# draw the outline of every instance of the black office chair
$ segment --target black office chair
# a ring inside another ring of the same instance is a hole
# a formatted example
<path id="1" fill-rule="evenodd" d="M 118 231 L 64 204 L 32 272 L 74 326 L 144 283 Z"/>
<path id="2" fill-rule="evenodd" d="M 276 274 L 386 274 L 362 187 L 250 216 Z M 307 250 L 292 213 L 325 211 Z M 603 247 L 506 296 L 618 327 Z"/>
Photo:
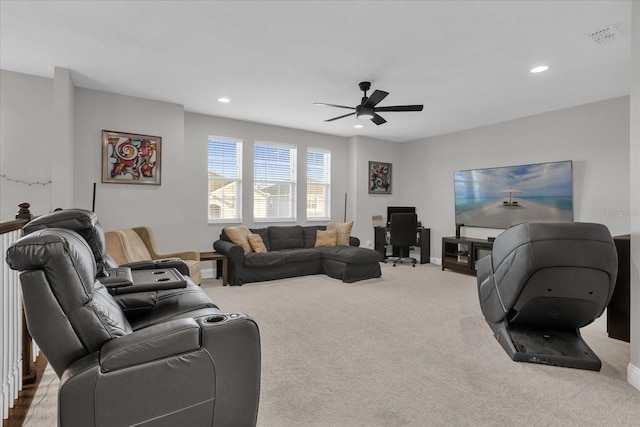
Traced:
<path id="1" fill-rule="evenodd" d="M 477 281 L 481 309 L 497 340 L 513 360 L 599 371 L 602 363 L 580 336 L 579 329 L 589 324 L 601 315 L 608 304 L 614 289 L 617 273 L 617 252 L 608 229 L 605 225 L 588 223 L 523 223 L 507 229 L 495 239 L 491 255 L 484 257 L 477 262 Z"/>
<path id="2" fill-rule="evenodd" d="M 390 244 L 399 249 L 399 256 L 395 258 L 390 258 L 384 261 L 392 261 L 394 268 L 399 263 L 410 262 L 414 268 L 418 260 L 409 256 L 410 247 L 417 245 L 417 214 L 413 213 L 395 213 L 391 215 L 390 230 Z"/>

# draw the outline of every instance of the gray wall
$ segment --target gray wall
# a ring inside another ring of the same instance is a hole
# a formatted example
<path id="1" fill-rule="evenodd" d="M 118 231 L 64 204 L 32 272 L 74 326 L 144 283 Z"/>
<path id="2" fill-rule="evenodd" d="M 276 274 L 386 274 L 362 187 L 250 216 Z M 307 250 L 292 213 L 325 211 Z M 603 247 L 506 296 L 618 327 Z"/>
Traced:
<path id="1" fill-rule="evenodd" d="M 453 173 L 458 170 L 569 160 L 573 160 L 574 198 L 574 221 L 605 223 L 614 235 L 627 234 L 629 229 L 629 97 L 622 97 L 496 124 L 402 144 L 400 163 L 403 169 L 400 185 L 403 189 L 401 202 L 415 204 L 423 225 L 431 228 L 432 246 L 431 255 L 440 259 L 442 237 L 455 234 Z M 501 230 L 463 227 L 463 234 L 472 237 L 496 236 Z"/>
<path id="2" fill-rule="evenodd" d="M 17 205 L 22 202 L 31 202 L 33 212 L 50 212 L 52 205 L 52 184 L 41 185 L 32 183 L 38 182 L 46 183 L 52 180 L 52 166 L 51 157 L 52 153 L 53 95 L 53 80 L 49 79 L 1 70 L 0 75 L 0 175 L 5 175 L 9 180 L 0 176 L 0 221 L 13 219 L 18 209 Z M 13 181 L 24 181 L 32 185 Z"/>
<path id="3" fill-rule="evenodd" d="M 184 214 L 190 229 L 189 244 L 201 250 L 212 250 L 212 243 L 219 238 L 222 227 L 229 224 L 207 224 L 207 143 L 209 135 L 237 138 L 243 140 L 243 192 L 242 213 L 243 223 L 251 228 L 264 227 L 273 223 L 254 222 L 252 210 L 253 184 L 253 145 L 255 141 L 277 142 L 297 145 L 298 176 L 297 181 L 297 224 L 306 224 L 306 153 L 308 148 L 319 148 L 330 149 L 332 158 L 331 177 L 332 194 L 331 199 L 331 219 L 338 221 L 342 220 L 344 209 L 344 194 L 347 190 L 348 148 L 346 139 L 328 135 L 249 122 L 215 117 L 192 113 L 186 113 L 184 128 L 186 150 L 184 154 L 186 167 L 183 178 L 189 182 L 189 187 L 184 189 L 188 200 L 188 208 Z M 294 223 L 278 223 L 286 226 Z M 317 224 L 327 224 L 324 221 Z"/>
<path id="4" fill-rule="evenodd" d="M 155 101 L 87 89 L 77 88 L 75 100 L 75 150 L 74 165 L 75 169 L 74 206 L 91 210 L 93 183 L 97 183 L 95 210 L 105 230 L 143 225 L 150 225 L 157 235 L 158 242 L 162 250 L 194 248 L 190 238 L 195 235 L 185 218 L 192 202 L 185 197 L 192 180 L 184 160 L 185 149 L 184 140 L 184 111 L 181 105 Z M 102 164 L 102 130 L 137 133 L 162 137 L 161 185 L 101 184 Z"/>
<path id="5" fill-rule="evenodd" d="M 356 136 L 349 139 L 350 149 L 350 163 L 352 170 L 352 180 L 348 196 L 349 202 L 349 207 L 347 211 L 347 220 L 354 220 L 353 234 L 361 238 L 361 246 L 367 246 L 367 242 L 374 242 L 374 233 L 372 225 L 372 215 L 381 215 L 386 221 L 386 206 L 400 205 L 402 199 L 401 197 L 403 189 L 399 184 L 403 170 L 400 160 L 401 145 L 360 136 Z M 369 178 L 369 161 L 392 163 L 392 183 L 391 194 L 368 194 Z"/>

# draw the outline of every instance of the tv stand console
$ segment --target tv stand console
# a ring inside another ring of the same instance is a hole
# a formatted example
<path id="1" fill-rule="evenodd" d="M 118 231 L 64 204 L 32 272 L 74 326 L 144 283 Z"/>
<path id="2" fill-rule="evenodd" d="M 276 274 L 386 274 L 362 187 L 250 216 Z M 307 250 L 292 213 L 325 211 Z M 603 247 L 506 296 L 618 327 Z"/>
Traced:
<path id="1" fill-rule="evenodd" d="M 476 265 L 477 260 L 491 253 L 494 242 L 488 240 L 463 237 L 442 237 L 442 271 L 446 268 L 459 272 L 476 276 Z"/>

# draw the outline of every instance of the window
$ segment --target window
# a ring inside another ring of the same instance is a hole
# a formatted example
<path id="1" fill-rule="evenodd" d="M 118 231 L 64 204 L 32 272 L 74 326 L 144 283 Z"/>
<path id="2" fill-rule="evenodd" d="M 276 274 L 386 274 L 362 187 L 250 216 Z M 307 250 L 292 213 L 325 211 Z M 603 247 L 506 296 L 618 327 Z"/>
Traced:
<path id="1" fill-rule="evenodd" d="M 283 221 L 296 219 L 296 147 L 277 143 L 256 142 L 254 149 L 254 176 L 253 209 L 255 221 Z"/>
<path id="2" fill-rule="evenodd" d="M 242 148 L 242 141 L 230 138 L 209 136 L 208 143 L 208 222 L 241 222 L 241 212 L 242 176 L 241 170 L 242 160 L 241 156 Z"/>
<path id="3" fill-rule="evenodd" d="M 330 218 L 330 198 L 331 156 L 330 151 L 312 148 L 307 151 L 307 195 L 306 214 L 308 220 L 325 220 Z"/>

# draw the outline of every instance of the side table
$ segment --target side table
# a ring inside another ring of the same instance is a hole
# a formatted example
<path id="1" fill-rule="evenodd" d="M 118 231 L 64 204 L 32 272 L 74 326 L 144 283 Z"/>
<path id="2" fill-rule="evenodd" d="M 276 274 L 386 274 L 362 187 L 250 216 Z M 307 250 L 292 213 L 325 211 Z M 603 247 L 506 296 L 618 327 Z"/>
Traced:
<path id="1" fill-rule="evenodd" d="M 227 286 L 227 256 L 213 251 L 208 252 L 200 252 L 200 261 L 216 261 L 216 278 L 220 278 L 222 275 L 223 286 Z"/>

